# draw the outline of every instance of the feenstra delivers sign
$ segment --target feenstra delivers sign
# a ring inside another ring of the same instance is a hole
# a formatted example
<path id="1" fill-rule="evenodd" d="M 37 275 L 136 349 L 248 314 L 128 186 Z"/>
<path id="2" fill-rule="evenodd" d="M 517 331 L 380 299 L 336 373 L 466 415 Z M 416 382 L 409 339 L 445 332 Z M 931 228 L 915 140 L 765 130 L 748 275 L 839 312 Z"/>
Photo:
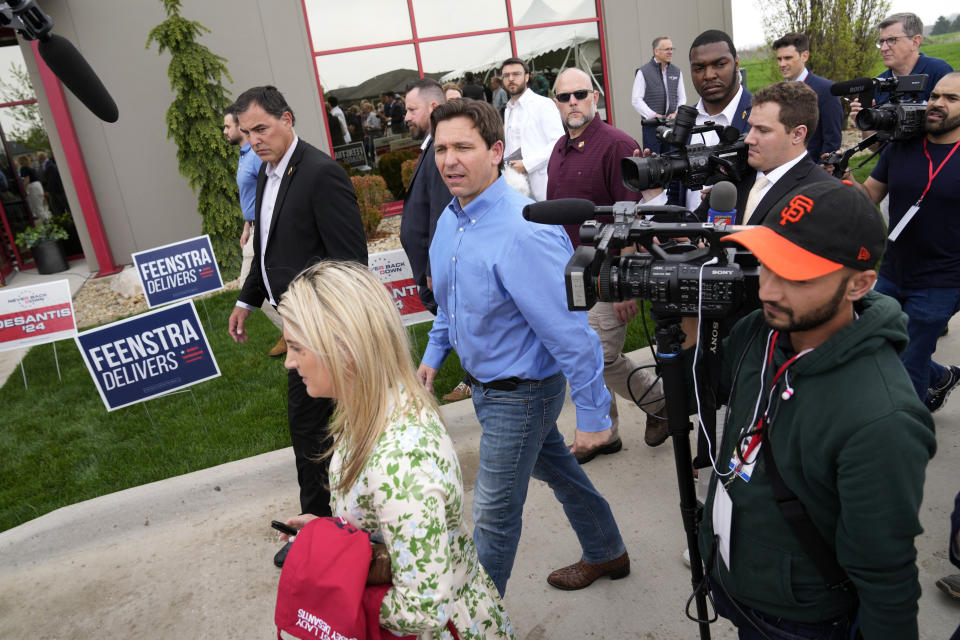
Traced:
<path id="1" fill-rule="evenodd" d="M 221 289 L 223 285 L 208 234 L 168 245 L 131 254 L 134 264 L 150 308 L 189 298 L 201 294 Z"/>
<path id="2" fill-rule="evenodd" d="M 191 300 L 136 316 L 79 334 L 76 341 L 89 371 L 108 410 L 113 410 L 184 388 L 220 375 L 219 369 Z"/>

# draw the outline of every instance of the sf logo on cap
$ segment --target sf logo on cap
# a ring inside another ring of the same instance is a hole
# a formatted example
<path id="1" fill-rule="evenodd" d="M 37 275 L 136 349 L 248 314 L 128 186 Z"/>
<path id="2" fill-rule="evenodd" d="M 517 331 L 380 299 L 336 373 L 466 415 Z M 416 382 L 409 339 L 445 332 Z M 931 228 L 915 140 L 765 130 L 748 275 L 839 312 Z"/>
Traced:
<path id="1" fill-rule="evenodd" d="M 796 223 L 807 213 L 811 211 L 815 201 L 804 195 L 797 195 L 791 199 L 787 206 L 781 211 L 781 216 L 780 225 L 785 226 L 787 222 Z"/>

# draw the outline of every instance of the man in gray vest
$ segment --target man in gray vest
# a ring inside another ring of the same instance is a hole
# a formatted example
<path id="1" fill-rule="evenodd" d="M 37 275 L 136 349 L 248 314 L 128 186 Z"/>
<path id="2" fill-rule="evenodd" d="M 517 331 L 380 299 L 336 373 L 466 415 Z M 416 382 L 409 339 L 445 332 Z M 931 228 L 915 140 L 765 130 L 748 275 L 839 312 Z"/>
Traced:
<path id="1" fill-rule="evenodd" d="M 674 116 L 679 105 L 687 103 L 681 70 L 671 63 L 675 47 L 669 37 L 661 36 L 653 40 L 653 56 L 649 62 L 637 70 L 632 91 L 632 103 L 637 112 L 644 118 L 651 118 L 663 115 Z M 643 126 L 643 147 L 655 152 L 660 152 L 660 144 L 656 137 L 656 126 Z"/>

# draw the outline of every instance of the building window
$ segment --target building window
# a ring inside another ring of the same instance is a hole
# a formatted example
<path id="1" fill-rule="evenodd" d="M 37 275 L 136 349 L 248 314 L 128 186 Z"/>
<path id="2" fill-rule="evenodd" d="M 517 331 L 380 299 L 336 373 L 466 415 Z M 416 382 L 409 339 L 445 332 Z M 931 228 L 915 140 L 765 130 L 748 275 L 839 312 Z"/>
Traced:
<path id="1" fill-rule="evenodd" d="M 349 122 L 352 143 L 365 135 L 356 125 L 366 117 L 361 108 L 366 101 L 376 110 L 382 108 L 380 95 L 386 91 L 402 95 L 407 83 L 426 75 L 442 82 L 461 81 L 469 71 L 486 87 L 491 76 L 498 74 L 499 64 L 508 57 L 521 57 L 531 65 L 533 73 L 543 75 L 552 87 L 557 71 L 575 65 L 592 74 L 596 88 L 601 93 L 600 116 L 610 119 L 600 8 L 600 0 L 472 0 L 468 3 L 454 3 L 447 0 L 364 0 L 358 3 L 330 3 L 323 0 L 303 0 L 321 97 L 336 97 Z M 402 133 L 395 134 L 387 127 L 375 133 L 377 144 L 368 138 L 367 150 L 386 150 L 409 144 Z M 360 113 L 357 120 L 349 115 L 353 108 Z"/>

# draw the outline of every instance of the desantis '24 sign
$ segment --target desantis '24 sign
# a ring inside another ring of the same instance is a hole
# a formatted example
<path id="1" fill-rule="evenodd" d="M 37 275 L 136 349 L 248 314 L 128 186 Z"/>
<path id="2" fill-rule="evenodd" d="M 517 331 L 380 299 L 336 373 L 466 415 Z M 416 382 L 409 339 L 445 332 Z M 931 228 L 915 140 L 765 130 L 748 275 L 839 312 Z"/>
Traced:
<path id="1" fill-rule="evenodd" d="M 76 335 L 76 327 L 69 283 L 66 279 L 53 282 L 13 289 L 0 289 L 0 351 L 15 349 L 71 338 Z"/>

